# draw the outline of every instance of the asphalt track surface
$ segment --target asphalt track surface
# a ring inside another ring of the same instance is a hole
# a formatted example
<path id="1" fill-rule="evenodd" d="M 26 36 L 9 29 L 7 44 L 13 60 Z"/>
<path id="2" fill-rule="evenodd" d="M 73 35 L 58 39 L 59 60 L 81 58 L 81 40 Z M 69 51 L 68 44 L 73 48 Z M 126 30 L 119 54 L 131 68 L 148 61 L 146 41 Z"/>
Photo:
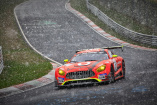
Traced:
<path id="1" fill-rule="evenodd" d="M 150 51 L 142 50 L 126 47 L 124 47 L 124 52 L 121 52 L 121 50 L 114 50 L 114 53 L 123 57 L 126 63 L 126 79 L 122 79 L 115 82 L 116 83 L 94 86 L 76 86 L 68 88 L 58 89 L 54 87 L 54 83 L 35 89 L 31 90 L 18 94 L 6 97 L 0 99 L 0 104 L 3 105 L 91 105 L 114 104 L 119 104 L 152 105 L 157 104 L 157 75 L 157 51 Z M 21 26 L 29 42 L 40 52 L 46 56 L 58 62 L 63 63 L 64 58 L 71 58 L 75 51 L 79 49 L 101 47 L 108 46 L 112 46 L 119 45 L 115 43 L 104 38 L 94 31 L 86 24 L 80 19 L 70 12 L 65 9 L 65 4 L 68 0 L 30 0 L 30 1 L 23 3 L 17 7 L 15 11 L 19 20 Z"/>

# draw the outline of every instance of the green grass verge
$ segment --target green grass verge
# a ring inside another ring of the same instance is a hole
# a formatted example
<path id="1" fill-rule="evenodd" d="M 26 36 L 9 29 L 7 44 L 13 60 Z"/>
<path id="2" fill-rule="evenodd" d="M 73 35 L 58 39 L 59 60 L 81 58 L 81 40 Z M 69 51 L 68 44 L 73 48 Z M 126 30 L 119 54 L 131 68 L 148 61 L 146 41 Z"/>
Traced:
<path id="1" fill-rule="evenodd" d="M 77 10 L 83 14 L 91 20 L 97 25 L 108 33 L 120 39 L 129 43 L 131 43 L 135 45 L 144 46 L 144 47 L 153 48 L 157 49 L 157 47 L 155 46 L 151 46 L 146 44 L 142 44 L 138 42 L 128 39 L 122 36 L 115 32 L 115 30 L 114 30 L 105 24 L 99 19 L 88 10 L 86 6 L 86 1 L 84 0 L 70 0 L 70 1 L 72 8 L 76 9 Z"/>
<path id="2" fill-rule="evenodd" d="M 3 88 L 14 85 L 29 81 L 35 79 L 39 78 L 44 75 L 46 75 L 51 69 L 52 71 L 52 66 L 50 63 L 50 61 L 42 57 L 31 49 L 26 43 L 23 38 L 20 32 L 15 19 L 13 11 L 15 6 L 27 0 L 1 0 L 0 3 L 0 46 L 2 46 L 3 52 L 4 66 L 5 66 L 3 71 L 0 75 L 0 89 Z"/>

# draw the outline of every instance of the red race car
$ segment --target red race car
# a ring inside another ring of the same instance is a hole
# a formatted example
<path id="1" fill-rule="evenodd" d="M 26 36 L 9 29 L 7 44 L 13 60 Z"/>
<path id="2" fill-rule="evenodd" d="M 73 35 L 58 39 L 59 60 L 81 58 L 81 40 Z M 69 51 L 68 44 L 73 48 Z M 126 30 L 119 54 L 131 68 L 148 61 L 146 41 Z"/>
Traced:
<path id="1" fill-rule="evenodd" d="M 123 51 L 123 46 L 117 46 L 113 47 L 100 48 L 90 49 L 86 49 L 78 51 L 77 50 L 75 55 L 74 55 L 70 61 L 69 62 L 67 58 L 63 61 L 67 63 L 59 67 L 55 70 L 55 85 L 56 87 L 72 85 L 95 83 L 106 82 L 111 83 L 120 78 L 125 78 L 125 62 L 123 58 L 114 54 L 110 49 L 114 49 L 121 48 Z"/>

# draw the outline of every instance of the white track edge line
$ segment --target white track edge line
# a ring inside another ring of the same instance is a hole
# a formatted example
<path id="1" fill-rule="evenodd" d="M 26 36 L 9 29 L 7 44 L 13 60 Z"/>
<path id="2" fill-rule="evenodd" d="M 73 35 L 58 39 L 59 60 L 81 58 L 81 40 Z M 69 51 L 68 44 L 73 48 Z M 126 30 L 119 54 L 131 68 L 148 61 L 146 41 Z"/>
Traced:
<path id="1" fill-rule="evenodd" d="M 54 60 L 53 60 L 50 58 L 44 55 L 34 48 L 30 43 L 26 37 L 24 33 L 18 20 L 17 16 L 15 12 L 15 10 L 19 5 L 15 7 L 14 10 L 14 15 L 16 19 L 16 23 L 17 22 L 21 32 L 25 40 L 32 49 L 39 54 L 45 58 L 59 65 L 63 65 L 62 64 Z M 20 3 L 20 5 L 21 5 L 21 4 Z"/>

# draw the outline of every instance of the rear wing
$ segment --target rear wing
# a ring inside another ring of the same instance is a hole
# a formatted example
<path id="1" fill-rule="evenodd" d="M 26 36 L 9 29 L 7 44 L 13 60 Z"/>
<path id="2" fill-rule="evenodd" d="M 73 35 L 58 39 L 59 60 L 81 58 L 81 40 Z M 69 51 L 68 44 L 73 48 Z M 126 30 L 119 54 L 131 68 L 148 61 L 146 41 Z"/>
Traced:
<path id="1" fill-rule="evenodd" d="M 104 49 L 117 49 L 121 48 L 122 52 L 123 51 L 123 47 L 125 46 L 121 45 L 123 46 L 118 46 L 106 47 L 101 48 Z"/>
<path id="2" fill-rule="evenodd" d="M 120 48 L 123 52 L 123 47 L 125 46 L 121 45 L 123 46 L 116 46 L 108 47 L 96 48 L 93 49 L 119 49 Z M 82 51 L 87 50 L 91 50 L 89 49 L 83 49 L 81 50 L 77 50 L 76 53 Z"/>

